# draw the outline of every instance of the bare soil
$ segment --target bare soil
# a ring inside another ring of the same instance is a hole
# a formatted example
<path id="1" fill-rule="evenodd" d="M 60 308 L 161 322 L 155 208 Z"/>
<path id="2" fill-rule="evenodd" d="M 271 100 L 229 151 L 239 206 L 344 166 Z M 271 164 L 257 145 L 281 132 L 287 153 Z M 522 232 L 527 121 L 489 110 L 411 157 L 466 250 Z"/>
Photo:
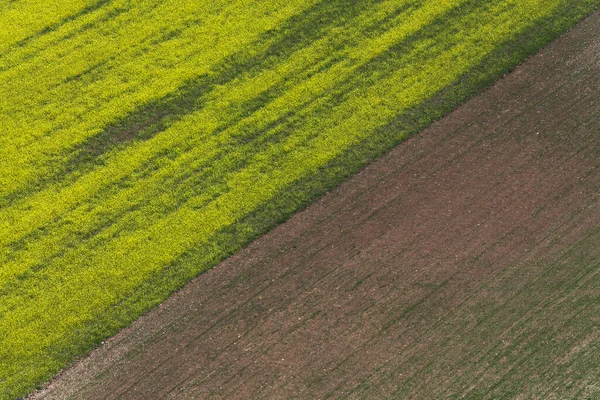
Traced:
<path id="1" fill-rule="evenodd" d="M 334 398 L 518 398 L 600 398 L 597 384 L 600 330 L 600 12 L 596 12 L 480 95 L 394 149 L 329 194 L 215 268 L 203 274 L 171 298 L 68 369 L 32 398 L 45 399 Z"/>

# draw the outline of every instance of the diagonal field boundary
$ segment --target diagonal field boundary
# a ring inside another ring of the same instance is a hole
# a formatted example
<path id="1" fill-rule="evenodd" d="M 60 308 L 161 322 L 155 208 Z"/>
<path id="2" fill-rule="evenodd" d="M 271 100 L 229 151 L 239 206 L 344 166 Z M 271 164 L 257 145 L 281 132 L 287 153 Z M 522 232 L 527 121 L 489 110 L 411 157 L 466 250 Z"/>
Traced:
<path id="1" fill-rule="evenodd" d="M 542 399 L 599 398 L 600 281 L 600 12 L 596 12 L 480 95 L 393 150 L 317 202 L 197 279 L 59 376 L 32 399 L 343 398 L 537 398 Z"/>
<path id="2" fill-rule="evenodd" d="M 153 308 L 198 275 L 216 265 L 343 182 L 373 160 L 472 97 L 600 6 L 600 0 L 443 0 L 264 0 L 173 1 L 163 0 L 52 0 L 30 0 L 0 2 L 0 249 L 0 399 L 12 399 L 27 394 Z"/>

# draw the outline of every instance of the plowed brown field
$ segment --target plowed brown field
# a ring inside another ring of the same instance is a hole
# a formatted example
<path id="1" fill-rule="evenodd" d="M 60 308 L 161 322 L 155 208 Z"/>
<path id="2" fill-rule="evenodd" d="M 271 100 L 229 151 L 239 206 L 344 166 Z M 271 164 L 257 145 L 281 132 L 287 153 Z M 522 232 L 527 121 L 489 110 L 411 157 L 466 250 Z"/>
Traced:
<path id="1" fill-rule="evenodd" d="M 480 95 L 398 147 L 301 213 L 205 274 L 58 377 L 48 388 L 32 396 L 37 399 L 276 398 L 510 398 L 569 399 L 600 398 L 600 61 L 600 12 L 594 14 Z"/>

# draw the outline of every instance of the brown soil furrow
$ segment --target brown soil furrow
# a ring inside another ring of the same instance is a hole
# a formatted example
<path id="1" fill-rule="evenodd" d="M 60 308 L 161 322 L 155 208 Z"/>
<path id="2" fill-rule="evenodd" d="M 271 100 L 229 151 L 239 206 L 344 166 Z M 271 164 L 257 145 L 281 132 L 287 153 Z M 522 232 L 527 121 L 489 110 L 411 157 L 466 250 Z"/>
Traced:
<path id="1" fill-rule="evenodd" d="M 595 13 L 488 89 L 390 152 L 305 210 L 200 277 L 63 374 L 33 398 L 55 399 L 242 398 L 447 398 L 466 395 L 476 398 L 514 397 L 519 393 L 538 398 L 567 398 L 589 393 L 594 376 L 579 364 L 598 357 L 597 332 L 588 322 L 600 315 L 599 263 L 600 183 L 600 12 Z"/>

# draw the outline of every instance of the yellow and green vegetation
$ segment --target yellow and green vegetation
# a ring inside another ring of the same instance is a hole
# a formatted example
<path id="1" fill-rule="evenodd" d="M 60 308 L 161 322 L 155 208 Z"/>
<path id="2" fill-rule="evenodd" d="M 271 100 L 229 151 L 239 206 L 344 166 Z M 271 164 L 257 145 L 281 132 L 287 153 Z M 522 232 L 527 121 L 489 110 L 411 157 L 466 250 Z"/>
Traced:
<path id="1" fill-rule="evenodd" d="M 388 0 L 213 0 L 209 1 L 129 0 L 25 0 L 0 3 L 0 398 L 12 398 L 28 393 L 72 361 L 161 301 L 193 277 L 222 260 L 384 152 L 468 98 L 597 7 L 600 0 Z"/>

